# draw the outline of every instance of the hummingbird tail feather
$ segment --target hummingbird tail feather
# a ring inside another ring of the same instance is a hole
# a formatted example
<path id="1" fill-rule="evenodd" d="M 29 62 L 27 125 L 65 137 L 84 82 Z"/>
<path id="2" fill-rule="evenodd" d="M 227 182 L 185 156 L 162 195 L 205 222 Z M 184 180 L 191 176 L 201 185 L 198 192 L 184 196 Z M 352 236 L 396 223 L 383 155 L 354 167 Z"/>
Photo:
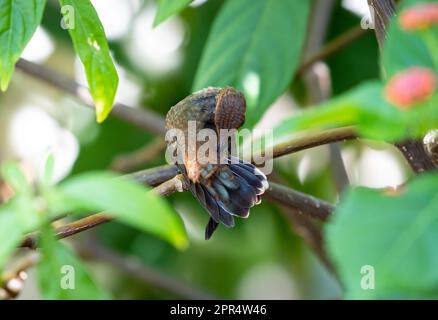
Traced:
<path id="1" fill-rule="evenodd" d="M 248 162 L 234 158 L 228 158 L 228 164 L 217 167 L 215 173 L 209 176 L 209 178 L 198 183 L 194 183 L 188 180 L 191 191 L 209 213 L 211 217 L 205 231 L 205 238 L 209 239 L 220 222 L 228 227 L 234 227 L 234 215 L 243 218 L 248 218 L 250 208 L 259 203 L 262 195 L 268 187 L 267 178 L 260 170 Z M 184 174 L 185 169 L 181 168 Z"/>

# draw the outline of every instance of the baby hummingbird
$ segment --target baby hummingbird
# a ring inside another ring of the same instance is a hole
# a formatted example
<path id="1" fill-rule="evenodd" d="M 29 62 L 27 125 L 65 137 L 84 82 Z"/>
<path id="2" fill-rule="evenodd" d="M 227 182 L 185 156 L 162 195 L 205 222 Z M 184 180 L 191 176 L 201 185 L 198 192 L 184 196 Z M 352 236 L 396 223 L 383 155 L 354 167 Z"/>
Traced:
<path id="1" fill-rule="evenodd" d="M 233 155 L 231 146 L 235 143 L 236 135 L 232 132 L 242 126 L 245 119 L 246 103 L 243 94 L 233 88 L 226 88 L 208 88 L 192 94 L 171 108 L 166 117 L 166 130 L 173 129 L 179 131 L 179 136 L 168 141 L 168 147 L 176 151 L 177 155 L 175 161 L 185 178 L 192 193 L 209 213 L 210 218 L 205 231 L 205 238 L 209 239 L 220 222 L 228 227 L 234 227 L 234 215 L 246 219 L 249 215 L 249 209 L 260 202 L 261 196 L 269 186 L 265 175 L 250 163 L 239 159 Z M 209 155 L 206 159 L 199 156 L 198 152 L 203 145 L 202 139 L 197 138 L 201 130 L 208 130 L 216 136 L 208 141 L 216 143 L 209 150 Z M 222 134 L 224 130 L 233 134 Z"/>

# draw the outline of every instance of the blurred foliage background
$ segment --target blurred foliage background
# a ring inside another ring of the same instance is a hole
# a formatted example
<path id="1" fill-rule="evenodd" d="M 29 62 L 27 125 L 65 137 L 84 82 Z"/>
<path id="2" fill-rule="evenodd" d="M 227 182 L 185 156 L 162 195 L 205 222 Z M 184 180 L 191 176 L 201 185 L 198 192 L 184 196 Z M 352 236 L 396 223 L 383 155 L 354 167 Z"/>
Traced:
<path id="1" fill-rule="evenodd" d="M 287 213 L 266 201 L 252 210 L 250 219 L 237 221 L 235 229 L 220 228 L 210 241 L 203 241 L 203 230 L 208 218 L 206 213 L 189 193 L 177 193 L 167 199 L 183 218 L 189 235 L 190 245 L 186 251 L 179 251 L 156 237 L 113 222 L 76 236 L 68 241 L 81 241 L 91 236 L 105 246 L 131 259 L 164 276 L 215 297 L 226 298 L 270 299 L 335 298 L 340 297 L 340 287 L 335 279 L 321 264 L 301 238 L 294 233 Z M 171 106 L 190 94 L 196 72 L 212 24 L 224 2 L 220 0 L 196 0 L 180 14 L 153 28 L 152 24 L 156 9 L 155 2 L 150 0 L 92 0 L 103 24 L 117 65 L 120 81 L 116 100 L 140 108 L 149 108 L 165 116 Z M 18 159 L 31 179 L 35 177 L 48 150 L 52 151 L 56 160 L 55 175 L 58 180 L 68 175 L 94 170 L 108 170 L 117 156 L 135 151 L 153 141 L 154 136 L 112 117 L 101 124 L 96 124 L 94 113 L 69 96 L 17 71 L 7 92 L 0 95 L 0 150 L 2 160 Z M 378 187 L 401 184 L 409 174 L 406 165 L 394 148 L 384 143 L 362 141 L 342 144 L 341 149 L 351 184 Z M 86 86 L 82 68 L 74 52 L 67 32 L 59 27 L 60 20 L 59 5 L 54 1 L 48 1 L 42 24 L 26 49 L 23 58 L 46 65 Z M 338 199 L 328 146 L 323 146 L 284 157 L 274 162 L 275 174 L 294 188 L 332 202 Z M 379 78 L 378 49 L 374 34 L 371 30 L 327 59 L 327 65 L 331 72 L 333 94 L 337 95 L 366 80 Z M 89 265 L 98 282 L 117 298 L 174 298 L 179 296 L 138 279 L 133 273 L 125 272 L 105 261 L 101 262 L 90 260 Z M 344 32 L 359 25 L 368 8 L 365 0 L 340 0 L 335 2 L 324 42 L 335 39 Z M 305 82 L 297 77 L 287 90 L 266 113 L 260 123 L 260 127 L 271 127 L 283 117 L 299 110 L 309 99 Z M 31 277 L 20 297 L 29 299 L 41 297 Z M 163 155 L 136 168 L 141 169 L 165 163 Z"/>

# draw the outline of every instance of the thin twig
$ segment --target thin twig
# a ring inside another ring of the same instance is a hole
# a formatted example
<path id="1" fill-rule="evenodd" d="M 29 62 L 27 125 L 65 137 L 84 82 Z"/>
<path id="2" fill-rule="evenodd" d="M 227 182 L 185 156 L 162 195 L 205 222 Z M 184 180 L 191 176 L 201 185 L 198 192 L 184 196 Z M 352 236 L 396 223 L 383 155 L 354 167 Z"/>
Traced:
<path id="1" fill-rule="evenodd" d="M 296 72 L 296 76 L 300 76 L 318 61 L 323 61 L 325 60 L 338 51 L 360 38 L 366 34 L 368 30 L 365 30 L 360 27 L 355 27 L 345 32 L 336 38 L 326 44 L 322 49 L 305 60 L 298 68 Z"/>
<path id="2" fill-rule="evenodd" d="M 30 75 L 74 96 L 86 106 L 90 108 L 94 109 L 93 101 L 87 88 L 82 86 L 76 82 L 61 74 L 55 71 L 45 67 L 23 59 L 20 59 L 16 65 L 17 69 Z M 110 115 L 118 118 L 136 126 L 148 132 L 163 136 L 165 133 L 165 129 L 164 120 L 162 116 L 152 111 L 145 108 L 139 109 L 120 103 L 115 103 Z"/>
<path id="3" fill-rule="evenodd" d="M 113 219 L 110 215 L 103 213 L 97 213 L 78 220 L 74 221 L 62 226 L 57 227 L 55 230 L 55 234 L 58 239 L 62 239 L 76 234 L 87 230 L 113 220 Z"/>
<path id="4" fill-rule="evenodd" d="M 272 157 L 275 158 L 323 145 L 341 141 L 356 139 L 358 137 L 354 127 L 340 127 L 342 128 L 330 129 L 319 132 L 311 132 L 301 137 L 292 137 L 274 145 L 273 150 Z M 151 186 L 155 186 L 175 176 L 178 172 L 177 166 L 172 165 L 166 165 L 144 170 L 132 173 L 126 176 L 131 177 L 137 181 Z"/>
<path id="5" fill-rule="evenodd" d="M 396 146 L 404 156 L 414 172 L 418 173 L 429 172 L 427 171 L 437 170 L 435 165 L 425 150 L 422 141 L 418 140 L 406 140 L 402 142 L 395 144 Z"/>
<path id="6" fill-rule="evenodd" d="M 327 221 L 334 209 L 334 206 L 324 201 L 309 195 L 300 192 L 279 184 L 273 182 L 269 182 L 269 188 L 266 192 L 266 197 L 267 199 L 281 204 L 294 209 L 299 213 L 318 220 Z"/>
<path id="7" fill-rule="evenodd" d="M 17 297 L 23 289 L 25 280 L 27 279 L 27 274 L 26 270 L 33 266 L 38 262 L 39 258 L 39 254 L 35 252 L 26 252 L 7 270 L 1 275 L 0 300 L 13 299 Z"/>
<path id="8" fill-rule="evenodd" d="M 336 275 L 336 271 L 325 250 L 322 232 L 318 226 L 312 221 L 305 216 L 300 214 L 294 209 L 292 209 L 286 206 L 280 206 L 284 216 L 285 216 L 290 220 L 293 231 L 302 238 L 305 242 L 320 260 L 332 274 Z"/>
<path id="9" fill-rule="evenodd" d="M 153 189 L 153 192 L 161 196 L 167 196 L 175 192 L 183 192 L 187 190 L 187 186 L 186 186 L 184 178 L 182 174 L 179 174 L 173 178 L 166 181 L 161 184 Z"/>
<path id="10" fill-rule="evenodd" d="M 281 212 L 285 217 L 291 223 L 291 227 L 297 235 L 301 237 L 304 241 L 327 268 L 329 270 L 335 275 L 335 270 L 325 250 L 323 240 L 323 236 L 320 227 L 306 215 L 301 214 L 298 210 L 282 204 L 278 206 L 280 208 Z M 271 179 L 277 183 L 285 184 L 285 180 L 278 175 L 274 172 L 270 176 Z M 270 182 L 271 186 L 273 182 Z"/>
<path id="11" fill-rule="evenodd" d="M 127 175 L 125 176 L 131 178 L 139 183 L 154 187 L 176 176 L 179 172 L 178 168 L 174 165 L 164 165 L 162 166 L 156 167 L 139 171 Z"/>
<path id="12" fill-rule="evenodd" d="M 354 139 L 358 137 L 354 127 L 340 127 L 342 128 L 330 129 L 321 132 L 309 133 L 302 137 L 295 137 L 277 144 L 273 147 L 273 157 L 276 158 L 285 155 L 294 153 L 303 150 L 308 149 L 327 144 L 342 141 Z"/>
<path id="13" fill-rule="evenodd" d="M 79 233 L 90 229 L 105 223 L 113 220 L 110 214 L 104 213 L 97 213 L 75 221 L 66 224 L 55 228 L 55 234 L 59 240 Z M 174 192 L 179 192 L 183 191 L 184 186 L 182 183 L 182 179 L 180 175 L 177 176 L 167 181 L 153 189 L 151 192 L 154 192 L 162 196 L 166 196 Z M 21 247 L 25 247 L 34 249 L 38 247 L 38 234 L 34 233 L 26 237 L 21 244 Z"/>
<path id="14" fill-rule="evenodd" d="M 212 295 L 185 283 L 179 279 L 170 276 L 143 264 L 135 258 L 131 257 L 122 256 L 111 250 L 99 244 L 98 241 L 88 241 L 85 246 L 79 246 L 80 253 L 94 260 L 105 262 L 125 273 L 131 277 L 146 284 L 173 294 L 179 297 L 186 299 L 200 300 L 215 299 Z"/>
<path id="15" fill-rule="evenodd" d="M 265 194 L 267 198 L 299 210 L 306 215 L 319 220 L 325 221 L 333 210 L 333 206 L 323 201 L 311 196 L 294 190 L 270 181 L 270 187 Z M 169 166 L 161 170 L 166 171 L 164 175 L 170 176 L 175 170 L 173 166 Z M 147 175 L 143 174 L 136 178 L 136 182 L 142 183 L 146 180 Z M 179 185 L 171 180 L 171 185 L 176 188 Z M 164 186 L 170 182 L 166 181 L 160 186 Z M 138 176 L 135 172 L 132 176 Z M 164 190 L 159 193 L 164 194 Z M 181 177 L 176 176 L 180 180 Z M 168 190 L 172 190 L 167 188 L 166 188 Z"/>
<path id="16" fill-rule="evenodd" d="M 300 213 L 322 221 L 326 221 L 333 210 L 333 206 L 324 201 L 275 183 L 271 182 L 270 187 L 266 193 L 266 197 L 271 200 L 295 209 Z M 112 220 L 109 214 L 102 213 L 97 213 L 56 228 L 55 231 L 56 236 L 60 239 L 74 235 Z M 186 189 L 181 175 L 177 175 L 173 179 L 166 181 L 151 191 L 160 195 L 165 196 L 175 192 L 180 192 Z M 21 247 L 36 248 L 38 245 L 38 234 L 31 234 L 23 240 Z"/>
<path id="17" fill-rule="evenodd" d="M 127 154 L 123 154 L 116 157 L 111 165 L 112 170 L 122 172 L 128 172 L 133 170 L 144 164 L 157 158 L 164 153 L 166 146 L 165 140 L 161 136 L 156 138 L 151 142 L 139 149 L 131 153 Z"/>

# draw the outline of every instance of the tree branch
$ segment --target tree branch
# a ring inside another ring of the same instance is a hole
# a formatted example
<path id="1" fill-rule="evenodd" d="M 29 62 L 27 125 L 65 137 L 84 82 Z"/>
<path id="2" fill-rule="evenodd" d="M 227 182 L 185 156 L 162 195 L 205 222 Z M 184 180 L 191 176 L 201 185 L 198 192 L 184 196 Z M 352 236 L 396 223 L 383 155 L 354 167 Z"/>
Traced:
<path id="1" fill-rule="evenodd" d="M 39 255 L 35 252 L 26 252 L 23 256 L 18 259 L 10 268 L 1 275 L 0 296 L 0 300 L 13 299 L 17 297 L 23 289 L 25 280 L 27 279 L 27 274 L 26 270 L 28 269 L 37 263 L 39 259 Z"/>
<path id="2" fill-rule="evenodd" d="M 269 199 L 291 207 L 296 209 L 300 212 L 317 219 L 325 221 L 333 209 L 331 205 L 326 203 L 311 196 L 306 195 L 286 187 L 272 183 L 271 187 L 266 194 Z M 357 137 L 353 127 L 345 127 L 311 134 L 304 137 L 290 139 L 274 146 L 273 156 L 274 158 L 293 153 L 302 150 L 325 144 L 349 139 L 353 139 Z M 178 168 L 173 165 L 166 165 L 135 172 L 126 176 L 140 183 L 145 184 L 153 187 L 159 185 L 154 191 L 161 195 L 168 195 L 176 191 L 180 191 L 185 188 L 180 177 L 173 179 L 179 172 Z M 89 229 L 112 220 L 109 216 L 103 213 L 98 213 L 62 226 L 56 229 L 56 235 L 60 238 L 64 238 Z M 21 245 L 23 247 L 35 248 L 37 245 L 37 238 L 35 234 L 27 236 Z"/>
<path id="3" fill-rule="evenodd" d="M 281 204 L 278 207 L 285 218 L 289 221 L 294 232 L 303 239 L 303 240 L 326 267 L 336 276 L 335 270 L 325 250 L 323 237 L 320 226 L 309 218 L 309 216 L 301 214 L 297 209 Z M 270 177 L 273 180 L 277 183 L 285 183 L 284 179 L 283 179 L 274 172 Z"/>
<path id="4" fill-rule="evenodd" d="M 310 133 L 305 136 L 296 138 L 292 138 L 286 141 L 276 144 L 273 149 L 273 157 L 276 158 L 285 155 L 294 153 L 303 150 L 308 149 L 327 144 L 342 141 L 354 139 L 358 137 L 354 127 L 340 127 L 342 128 L 330 129 L 320 132 Z"/>
<path id="5" fill-rule="evenodd" d="M 162 166 L 156 167 L 139 171 L 126 175 L 126 177 L 131 178 L 137 182 L 143 184 L 154 187 L 176 176 L 179 172 L 178 168 L 174 165 L 164 165 Z"/>
<path id="6" fill-rule="evenodd" d="M 143 147 L 128 154 L 123 154 L 116 157 L 113 161 L 111 165 L 112 170 L 122 172 L 127 172 L 131 171 L 144 164 L 157 158 L 162 155 L 166 147 L 166 143 L 161 135 Z"/>
<path id="7" fill-rule="evenodd" d="M 411 140 L 407 140 L 400 143 L 395 144 L 396 146 L 404 156 L 414 172 L 419 173 L 435 170 L 436 166 L 435 165 L 429 156 L 426 152 L 422 141 Z"/>
<path id="8" fill-rule="evenodd" d="M 97 213 L 75 221 L 71 222 L 59 227 L 55 228 L 55 234 L 58 239 L 62 239 L 90 229 L 113 220 L 113 218 L 108 213 Z M 162 196 L 166 196 L 178 191 L 179 192 L 183 191 L 184 187 L 181 175 L 178 175 L 163 183 L 149 192 L 154 192 Z M 38 234 L 36 233 L 26 237 L 21 244 L 21 247 L 25 247 L 33 249 L 38 248 Z M 168 172 L 175 172 L 169 168 Z"/>
<path id="9" fill-rule="evenodd" d="M 366 34 L 368 30 L 363 29 L 359 26 L 360 27 L 355 27 L 343 33 L 339 36 L 329 42 L 317 52 L 313 54 L 308 58 L 298 67 L 296 72 L 295 77 L 300 76 L 306 72 L 309 68 L 317 62 L 325 60 L 338 51 L 342 49 L 356 40 L 360 38 Z"/>
<path id="10" fill-rule="evenodd" d="M 83 246 L 79 246 L 79 252 L 89 258 L 107 263 L 125 273 L 134 279 L 138 280 L 146 284 L 155 286 L 154 287 L 176 295 L 185 299 L 200 300 L 208 300 L 215 299 L 215 297 L 192 286 L 187 284 L 176 278 L 174 278 L 150 267 L 131 257 L 122 256 L 98 243 L 98 241 L 89 241 Z"/>
<path id="11" fill-rule="evenodd" d="M 279 184 L 273 182 L 269 182 L 269 188 L 265 194 L 267 199 L 281 204 L 294 209 L 300 214 L 322 221 L 327 221 L 334 209 L 334 206 L 324 201 L 309 195 L 300 192 Z"/>
<path id="12" fill-rule="evenodd" d="M 336 271 L 325 250 L 323 236 L 321 231 L 316 224 L 305 216 L 298 213 L 293 209 L 292 209 L 283 205 L 280 208 L 289 221 L 290 219 L 291 226 L 294 232 L 301 237 L 304 241 L 310 248 L 320 260 L 333 275 L 336 275 Z"/>
<path id="13" fill-rule="evenodd" d="M 273 158 L 277 158 L 286 155 L 323 145 L 331 143 L 354 139 L 358 138 L 357 134 L 354 127 L 341 127 L 343 128 L 330 129 L 319 132 L 309 133 L 301 137 L 292 137 L 273 146 Z M 155 186 L 174 177 L 179 172 L 177 167 L 173 165 L 166 165 L 157 167 L 140 171 L 128 175 L 126 176 L 131 177 L 138 182 L 146 184 L 151 186 Z"/>
<path id="14" fill-rule="evenodd" d="M 94 109 L 93 101 L 87 88 L 80 85 L 74 81 L 69 79 L 63 75 L 41 65 L 22 59 L 20 59 L 16 65 L 16 68 L 27 74 L 32 76 L 74 96 L 86 106 L 90 108 Z M 165 129 L 164 120 L 162 116 L 152 111 L 145 108 L 139 109 L 127 106 L 121 103 L 115 103 L 110 115 L 125 121 L 151 133 L 163 136 L 165 133 Z"/>
<path id="15" fill-rule="evenodd" d="M 318 220 L 326 221 L 333 210 L 334 207 L 324 201 L 270 181 L 270 187 L 266 192 L 266 197 L 271 200 L 287 206 L 296 209 L 298 213 L 303 214 Z M 111 216 L 105 213 L 98 213 L 66 224 L 55 229 L 56 236 L 61 239 L 74 235 L 112 220 Z M 178 175 L 164 182 L 152 190 L 160 195 L 165 196 L 169 195 L 175 192 L 181 192 L 187 188 L 184 184 L 184 180 L 181 175 Z M 31 234 L 25 238 L 20 246 L 30 248 L 36 248 L 38 244 L 38 234 Z M 143 172 L 140 174 L 133 174 L 131 175 L 137 182 L 146 184 L 151 178 Z M 159 168 L 162 174 L 161 178 L 168 176 L 175 172 L 176 167 L 169 166 Z M 149 169 L 152 175 L 156 174 L 155 170 Z M 154 182 L 158 182 L 157 178 Z"/>

